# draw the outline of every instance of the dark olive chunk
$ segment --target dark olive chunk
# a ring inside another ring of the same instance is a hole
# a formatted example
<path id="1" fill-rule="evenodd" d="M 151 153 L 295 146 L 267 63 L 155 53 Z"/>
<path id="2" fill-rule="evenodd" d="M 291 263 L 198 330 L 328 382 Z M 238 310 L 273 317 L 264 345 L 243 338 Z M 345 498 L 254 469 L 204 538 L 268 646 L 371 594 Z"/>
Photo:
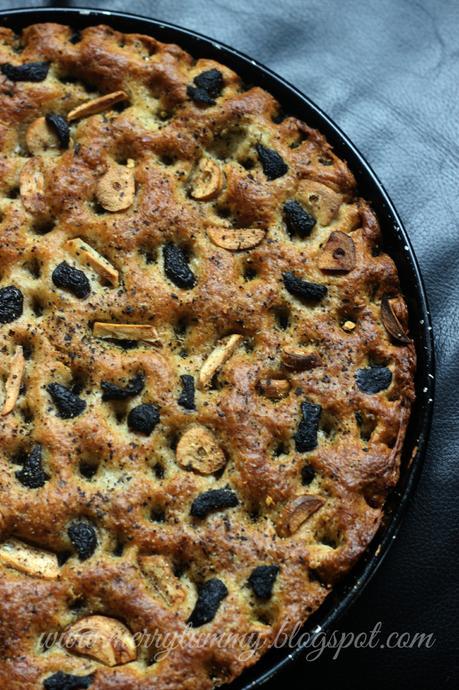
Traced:
<path id="1" fill-rule="evenodd" d="M 212 578 L 203 583 L 198 590 L 198 598 L 194 608 L 187 622 L 194 628 L 199 627 L 213 620 L 219 608 L 222 601 L 228 594 L 228 590 L 225 584 L 219 578 Z"/>
<path id="2" fill-rule="evenodd" d="M 183 249 L 171 243 L 169 243 L 164 246 L 163 255 L 164 253 L 164 269 L 167 277 L 176 285 L 181 288 L 188 289 L 193 288 L 196 283 L 196 279 L 189 266 Z"/>
<path id="3" fill-rule="evenodd" d="M 293 295 L 300 298 L 311 301 L 319 301 L 324 298 L 328 291 L 326 286 L 322 284 L 318 284 L 307 281 L 304 280 L 292 272 L 286 272 L 282 274 L 284 284 L 287 290 Z"/>
<path id="4" fill-rule="evenodd" d="M 193 517 L 203 518 L 212 512 L 228 508 L 237 506 L 239 503 L 237 496 L 230 488 L 222 488 L 220 489 L 209 490 L 201 494 L 193 501 L 190 512 Z"/>
<path id="5" fill-rule="evenodd" d="M 188 410 L 195 410 L 195 386 L 194 379 L 192 375 L 184 375 L 180 376 L 182 387 L 182 391 L 178 399 L 179 405 Z"/>
<path id="6" fill-rule="evenodd" d="M 218 69 L 211 69 L 203 72 L 196 76 L 193 81 L 198 88 L 203 89 L 212 97 L 215 98 L 219 96 L 224 86 L 223 74 Z"/>
<path id="7" fill-rule="evenodd" d="M 31 62 L 20 65 L 13 65 L 8 63 L 1 65 L 1 70 L 8 79 L 16 82 L 20 81 L 39 82 L 43 81 L 47 76 L 49 68 L 49 62 Z"/>
<path id="8" fill-rule="evenodd" d="M 21 316 L 23 311 L 23 296 L 21 291 L 15 286 L 7 286 L 0 289 L 0 323 L 4 324 L 12 322 Z"/>
<path id="9" fill-rule="evenodd" d="M 311 484 L 314 479 L 316 474 L 315 470 L 313 466 L 309 464 L 307 464 L 303 466 L 301 473 L 302 483 L 303 485 L 307 485 Z"/>
<path id="10" fill-rule="evenodd" d="M 187 90 L 187 94 L 192 100 L 201 105 L 215 105 L 215 99 L 219 96 L 224 85 L 223 75 L 218 69 L 211 69 L 203 72 L 196 76 L 193 81 L 195 85 L 188 85 Z"/>
<path id="11" fill-rule="evenodd" d="M 130 429 L 147 435 L 150 435 L 160 420 L 160 413 L 158 408 L 156 405 L 149 403 L 144 403 L 135 407 L 129 412 L 128 419 L 128 425 Z"/>
<path id="12" fill-rule="evenodd" d="M 317 436 L 321 412 L 321 407 L 320 405 L 304 401 L 301 405 L 301 418 L 294 438 L 295 442 L 296 451 L 301 453 L 313 450 L 317 445 Z"/>
<path id="13" fill-rule="evenodd" d="M 387 367 L 381 366 L 373 366 L 357 370 L 355 377 L 357 385 L 362 392 L 369 394 L 375 394 L 389 387 L 392 380 L 392 372 Z"/>
<path id="14" fill-rule="evenodd" d="M 85 690 L 90 687 L 94 679 L 93 675 L 79 676 L 65 673 L 65 672 L 60 671 L 44 680 L 43 684 L 44 690 Z"/>
<path id="15" fill-rule="evenodd" d="M 187 95 L 196 103 L 200 105 L 215 105 L 215 99 L 211 97 L 205 89 L 193 86 L 194 85 L 187 85 Z"/>
<path id="16" fill-rule="evenodd" d="M 139 394 L 143 389 L 145 385 L 145 379 L 143 374 L 139 373 L 131 379 L 125 387 L 123 387 L 108 381 L 102 381 L 101 386 L 103 391 L 102 400 L 106 401 L 111 400 L 123 400 Z"/>
<path id="17" fill-rule="evenodd" d="M 88 297 L 91 292 L 90 282 L 84 272 L 71 266 L 65 261 L 64 261 L 55 268 L 52 274 L 53 283 L 58 287 L 69 291 L 77 297 L 82 299 Z"/>
<path id="18" fill-rule="evenodd" d="M 78 31 L 73 32 L 69 39 L 69 40 L 72 44 L 76 44 L 80 42 L 82 38 L 80 31 L 76 30 Z"/>
<path id="19" fill-rule="evenodd" d="M 97 534 L 94 526 L 87 522 L 79 521 L 73 521 L 68 528 L 68 535 L 71 542 L 78 554 L 80 561 L 83 561 L 89 558 L 94 552 L 97 546 Z"/>
<path id="20" fill-rule="evenodd" d="M 35 444 L 30 452 L 22 461 L 22 468 L 15 473 L 16 478 L 25 486 L 33 489 L 42 487 L 49 478 L 49 475 L 44 472 L 42 465 L 42 448 L 40 444 Z"/>
<path id="21" fill-rule="evenodd" d="M 266 600 L 272 596 L 273 587 L 279 572 L 279 566 L 273 565 L 263 565 L 255 568 L 252 572 L 247 581 L 249 586 L 258 598 Z"/>
<path id="22" fill-rule="evenodd" d="M 315 219 L 298 201 L 290 200 L 285 203 L 283 207 L 284 217 L 289 235 L 297 235 L 303 238 L 309 236 L 316 223 Z"/>
<path id="23" fill-rule="evenodd" d="M 46 120 L 47 124 L 51 127 L 56 134 L 58 138 L 61 148 L 68 148 L 70 139 L 70 132 L 69 127 L 65 118 L 58 114 L 50 113 L 46 115 Z"/>
<path id="24" fill-rule="evenodd" d="M 68 388 L 61 384 L 55 383 L 51 383 L 46 388 L 52 399 L 58 411 L 59 416 L 64 419 L 68 419 L 76 417 L 83 413 L 86 408 L 86 402 Z"/>
<path id="25" fill-rule="evenodd" d="M 288 170 L 288 167 L 278 152 L 272 149 L 265 147 L 258 143 L 255 147 L 264 172 L 268 180 L 274 180 L 286 174 Z"/>

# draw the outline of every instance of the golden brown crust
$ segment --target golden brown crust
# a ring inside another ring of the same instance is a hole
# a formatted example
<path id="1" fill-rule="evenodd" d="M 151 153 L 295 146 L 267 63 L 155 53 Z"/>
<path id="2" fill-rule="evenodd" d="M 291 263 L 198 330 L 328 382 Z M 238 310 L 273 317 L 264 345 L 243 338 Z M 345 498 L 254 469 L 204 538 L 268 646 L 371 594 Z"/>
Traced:
<path id="1" fill-rule="evenodd" d="M 408 318 L 393 260 L 378 251 L 379 227 L 370 205 L 355 196 L 354 178 L 320 133 L 291 116 L 277 123 L 278 103 L 259 87 L 245 90 L 236 73 L 206 58 L 195 61 L 178 47 L 141 35 L 123 35 L 105 26 L 87 28 L 76 43 L 69 27 L 46 23 L 26 28 L 20 38 L 0 28 L 0 63 L 50 62 L 48 76 L 41 82 L 13 81 L 0 73 L 0 287 L 18 286 L 24 297 L 23 315 L 0 326 L 1 376 L 5 385 L 14 354 L 22 346 L 25 357 L 21 389 L 12 411 L 0 417 L 0 544 L 13 540 L 60 557 L 59 577 L 44 579 L 0 561 L 0 686 L 9 690 L 42 688 L 44 679 L 58 671 L 92 676 L 92 690 L 194 690 L 229 681 L 260 656 L 281 628 L 291 629 L 319 606 L 335 580 L 350 569 L 372 539 L 381 522 L 384 498 L 398 478 L 400 453 L 414 395 L 415 346 L 394 340 L 381 320 L 381 301 L 388 298 L 404 334 Z M 124 665 L 111 667 L 91 657 L 76 655 L 62 643 L 40 648 L 41 633 L 62 632 L 88 615 L 120 620 L 132 635 L 145 631 L 161 640 L 152 650 L 140 645 Z M 128 98 L 97 115 L 80 109 L 70 125 L 70 147 L 56 150 L 56 140 L 39 119 L 51 112 L 63 116 L 95 98 L 120 91 Z M 212 621 L 199 628 L 186 628 L 201 583 L 218 577 L 228 589 Z M 238 505 L 199 518 L 189 515 L 194 500 L 205 491 L 228 487 L 237 495 Z M 181 246 L 193 276 L 186 287 L 174 284 L 164 270 L 165 245 Z M 224 88 L 209 105 L 192 101 L 189 88 L 203 71 L 219 70 Z M 299 450 L 295 441 L 305 400 L 320 412 L 316 448 Z M 81 297 L 53 283 L 53 270 L 64 261 L 87 276 L 91 294 Z M 86 560 L 79 560 L 67 529 L 77 520 L 94 525 L 98 546 Z M 316 220 L 308 237 L 288 233 L 282 207 L 294 199 Z M 51 383 L 73 387 L 85 410 L 62 419 L 47 388 Z M 259 565 L 279 566 L 272 597 L 262 602 L 246 583 Z M 354 376 L 371 364 L 391 370 L 389 387 L 374 394 L 359 389 Z M 329 290 L 320 302 L 303 301 L 285 287 L 284 273 L 292 273 Z M 97 324 L 135 324 L 143 329 L 129 349 L 120 348 L 115 338 L 97 337 Z M 26 454 L 41 448 L 41 482 L 32 489 L 17 479 Z M 130 411 L 141 403 L 161 418 L 150 434 L 137 430 Z M 289 168 L 271 180 L 261 164 L 260 145 L 276 152 Z M 199 429 L 207 454 L 200 465 L 196 440 L 192 452 L 175 445 L 189 428 Z M 103 397 L 102 381 L 132 390 L 136 379 L 143 383 L 121 401 Z M 181 376 L 195 377 L 195 403 L 180 405 Z M 184 635 L 184 642 L 152 664 L 166 635 Z M 352 261 L 334 263 L 345 233 Z M 95 253 L 85 260 L 68 240 L 79 239 Z M 209 358 L 230 339 L 232 348 L 214 364 Z M 236 635 L 221 648 L 211 634 L 217 632 Z M 257 635 L 260 647 L 249 655 L 249 636 Z M 232 248 L 220 240 L 235 231 Z M 202 632 L 209 636 L 201 647 L 194 644 Z"/>

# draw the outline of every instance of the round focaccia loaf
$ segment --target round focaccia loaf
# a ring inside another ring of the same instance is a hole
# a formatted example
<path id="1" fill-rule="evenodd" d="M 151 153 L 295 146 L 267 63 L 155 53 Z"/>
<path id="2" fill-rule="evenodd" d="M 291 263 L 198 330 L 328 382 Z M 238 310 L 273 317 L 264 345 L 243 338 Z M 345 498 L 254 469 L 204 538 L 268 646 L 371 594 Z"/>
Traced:
<path id="1" fill-rule="evenodd" d="M 407 333 L 408 316 L 393 261 L 379 250 L 380 230 L 372 208 L 355 194 L 355 181 L 345 162 L 337 158 L 322 135 L 294 117 L 281 117 L 278 103 L 259 87 L 248 88 L 229 68 L 142 35 L 124 35 L 104 25 L 77 32 L 55 23 L 29 26 L 20 36 L 0 28 L 0 373 L 2 384 L 0 434 L 0 685 L 7 689 L 204 690 L 231 680 L 269 648 L 280 629 L 287 633 L 317 609 L 335 583 L 364 552 L 382 521 L 385 496 L 398 479 L 400 454 L 414 393 L 415 349 Z"/>

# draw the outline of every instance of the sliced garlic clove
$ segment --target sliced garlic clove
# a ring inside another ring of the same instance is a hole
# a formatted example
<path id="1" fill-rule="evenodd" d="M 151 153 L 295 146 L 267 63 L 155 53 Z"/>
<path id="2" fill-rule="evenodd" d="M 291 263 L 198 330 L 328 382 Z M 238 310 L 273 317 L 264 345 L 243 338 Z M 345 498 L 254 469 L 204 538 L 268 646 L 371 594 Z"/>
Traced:
<path id="1" fill-rule="evenodd" d="M 134 638 L 128 628 L 118 620 L 100 615 L 92 615 L 81 619 L 66 629 L 62 638 L 62 645 L 71 652 L 91 657 L 104 664 L 111 667 L 128 663 L 137 659 L 137 650 Z"/>
<path id="2" fill-rule="evenodd" d="M 287 503 L 278 520 L 277 525 L 277 531 L 280 537 L 287 537 L 293 535 L 304 523 L 312 515 L 316 512 L 324 505 L 325 501 L 322 497 L 315 495 L 310 495 L 306 494 L 297 497 Z"/>
<path id="3" fill-rule="evenodd" d="M 349 272 L 356 266 L 356 255 L 354 242 L 350 236 L 340 231 L 333 231 L 330 235 L 319 256 L 318 265 L 321 270 L 325 270 L 343 272 Z"/>
<path id="4" fill-rule="evenodd" d="M 103 112 L 109 109 L 117 103 L 124 101 L 129 100 L 129 96 L 123 91 L 119 90 L 91 100 L 78 106 L 70 111 L 67 116 L 67 121 L 70 122 Z"/>
<path id="5" fill-rule="evenodd" d="M 30 153 L 34 155 L 38 155 L 46 153 L 52 153 L 59 154 L 60 144 L 57 136 L 48 125 L 44 117 L 39 117 L 30 124 L 26 132 L 26 144 Z"/>
<path id="6" fill-rule="evenodd" d="M 49 580 L 57 579 L 59 575 L 59 568 L 57 556 L 49 552 L 33 547 L 15 539 L 11 539 L 0 545 L 0 563 L 31 576 Z"/>
<path id="7" fill-rule="evenodd" d="M 133 167 L 121 165 L 115 162 L 111 162 L 106 172 L 99 180 L 97 184 L 96 195 L 99 202 L 104 209 L 111 212 L 116 212 L 125 210 L 131 206 L 135 197 L 135 180 Z"/>
<path id="8" fill-rule="evenodd" d="M 266 234 L 266 230 L 258 228 L 246 228 L 242 229 L 238 228 L 234 229 L 215 226 L 207 228 L 207 233 L 210 239 L 216 246 L 232 251 L 239 251 L 251 249 L 255 247 L 262 242 Z"/>
<path id="9" fill-rule="evenodd" d="M 281 356 L 283 364 L 287 367 L 299 371 L 309 370 L 321 365 L 322 361 L 317 352 L 313 352 L 292 346 L 285 346 L 282 350 Z"/>
<path id="10" fill-rule="evenodd" d="M 381 309 L 380 307 L 381 320 L 387 332 L 397 341 L 404 344 L 405 344 L 411 341 L 395 312 L 391 303 L 394 299 L 385 294 L 381 300 Z"/>
<path id="11" fill-rule="evenodd" d="M 200 201 L 207 201 L 217 196 L 221 191 L 223 184 L 223 174 L 219 165 L 213 160 L 206 158 L 202 158 L 198 166 L 197 171 L 193 177 L 191 191 L 190 193 L 193 198 Z"/>
<path id="12" fill-rule="evenodd" d="M 191 469 L 202 474 L 211 474 L 222 468 L 226 463 L 226 459 L 223 451 L 216 440 L 213 434 L 207 428 L 200 425 L 196 425 L 191 427 L 183 434 L 178 443 L 176 451 L 176 456 L 178 464 L 185 469 Z"/>
<path id="13" fill-rule="evenodd" d="M 14 354 L 11 359 L 9 374 L 5 386 L 5 397 L 2 409 L 0 414 L 4 416 L 10 413 L 15 407 L 18 397 L 21 385 L 25 367 L 25 360 L 22 346 L 17 346 Z"/>
<path id="14" fill-rule="evenodd" d="M 85 263 L 91 266 L 98 274 L 101 278 L 107 281 L 115 287 L 119 285 L 119 272 L 111 265 L 109 261 L 99 254 L 95 249 L 79 238 L 75 238 L 67 241 L 65 245 L 77 259 L 81 259 Z"/>
<path id="15" fill-rule="evenodd" d="M 216 373 L 232 355 L 243 340 L 243 336 L 239 334 L 233 334 L 220 340 L 216 347 L 208 357 L 202 366 L 198 378 L 198 384 L 201 389 L 208 387 L 211 383 L 213 378 Z"/>
<path id="16" fill-rule="evenodd" d="M 37 158 L 32 158 L 26 162 L 21 171 L 20 176 L 20 197 L 25 210 L 32 214 L 40 215 L 43 214 L 45 206 L 45 178 L 42 169 L 41 160 Z"/>
<path id="17" fill-rule="evenodd" d="M 300 182 L 298 190 L 300 198 L 304 199 L 308 207 L 311 211 L 313 215 L 322 226 L 327 226 L 337 217 L 343 198 L 343 196 L 325 185 L 313 180 L 304 180 Z"/>
<path id="18" fill-rule="evenodd" d="M 93 335 L 98 338 L 108 338 L 122 340 L 140 340 L 152 343 L 159 343 L 159 338 L 156 330 L 153 325 L 145 324 L 123 324 L 104 322 L 94 322 Z"/>

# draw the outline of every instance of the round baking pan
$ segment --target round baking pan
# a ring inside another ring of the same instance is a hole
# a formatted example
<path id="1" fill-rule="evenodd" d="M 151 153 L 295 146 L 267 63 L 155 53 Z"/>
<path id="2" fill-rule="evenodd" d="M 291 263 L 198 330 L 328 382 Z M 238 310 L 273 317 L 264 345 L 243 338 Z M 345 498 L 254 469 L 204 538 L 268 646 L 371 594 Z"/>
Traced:
<path id="1" fill-rule="evenodd" d="M 399 216 L 380 182 L 360 153 L 328 116 L 293 86 L 267 68 L 232 48 L 192 31 L 161 21 L 124 13 L 78 8 L 29 9 L 6 10 L 0 17 L 0 24 L 18 31 L 28 25 L 39 22 L 55 22 L 69 24 L 76 30 L 92 25 L 105 23 L 120 31 L 150 34 L 161 41 L 177 43 L 197 58 L 212 58 L 232 68 L 247 84 L 261 86 L 277 98 L 284 112 L 298 117 L 323 133 L 334 148 L 337 155 L 347 161 L 356 178 L 360 195 L 370 201 L 380 221 L 383 238 L 383 248 L 394 260 L 398 268 L 402 289 L 408 304 L 410 316 L 410 330 L 415 342 L 417 354 L 416 397 L 402 454 L 401 475 L 398 484 L 387 500 L 384 522 L 365 554 L 354 568 L 332 592 L 321 607 L 307 622 L 302 631 L 311 634 L 330 631 L 339 618 L 354 602 L 377 569 L 397 534 L 401 519 L 416 485 L 425 455 L 432 414 L 434 385 L 434 353 L 431 323 L 425 291 L 416 258 Z M 232 683 L 228 690 L 248 690 L 259 687 L 302 653 L 302 646 L 286 647 L 271 650 L 253 667 Z"/>

